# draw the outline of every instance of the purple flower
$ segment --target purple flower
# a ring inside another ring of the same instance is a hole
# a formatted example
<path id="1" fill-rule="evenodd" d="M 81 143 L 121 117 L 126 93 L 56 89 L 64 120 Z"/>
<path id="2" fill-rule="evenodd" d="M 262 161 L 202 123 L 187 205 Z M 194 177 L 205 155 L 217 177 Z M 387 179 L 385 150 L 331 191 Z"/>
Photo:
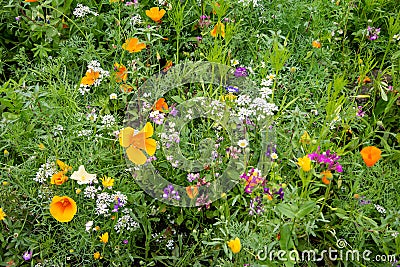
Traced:
<path id="1" fill-rule="evenodd" d="M 196 199 L 196 206 L 202 206 L 205 205 L 207 210 L 208 209 L 209 209 L 211 203 L 212 202 L 208 200 L 208 197 L 210 196 L 202 194 L 201 196 Z M 197 210 L 201 210 L 201 207 L 200 208 Z"/>
<path id="2" fill-rule="evenodd" d="M 272 153 L 277 153 L 276 144 L 269 143 L 267 146 L 267 151 L 265 153 L 266 156 L 269 157 L 270 157 Z"/>
<path id="3" fill-rule="evenodd" d="M 358 110 L 356 116 L 360 117 L 364 117 L 365 116 L 365 112 L 361 109 L 364 108 L 362 106 L 358 106 Z"/>
<path id="4" fill-rule="evenodd" d="M 361 205 L 366 205 L 371 204 L 371 201 L 370 200 L 366 200 L 366 197 L 365 196 L 361 196 L 359 200 L 359 205 L 363 206 Z"/>
<path id="5" fill-rule="evenodd" d="M 335 170 L 339 172 L 343 171 L 342 167 L 337 161 L 341 158 L 335 153 L 331 153 L 329 149 L 327 151 L 320 154 L 318 153 L 320 149 L 319 147 L 317 151 L 307 155 L 311 160 L 321 164 L 322 168 L 326 168 L 329 170 Z"/>
<path id="6" fill-rule="evenodd" d="M 231 146 L 226 149 L 226 154 L 227 152 L 228 156 L 233 157 L 231 158 L 236 159 L 238 158 L 238 154 L 242 153 L 241 152 L 241 149 L 236 148 L 236 147 Z"/>
<path id="7" fill-rule="evenodd" d="M 25 261 L 27 261 L 31 259 L 33 252 L 34 251 L 26 251 L 22 256 Z"/>
<path id="8" fill-rule="evenodd" d="M 128 239 L 127 241 L 126 239 L 121 242 L 124 244 L 128 244 Z"/>
<path id="9" fill-rule="evenodd" d="M 200 174 L 199 173 L 193 174 L 195 173 L 189 173 L 187 176 L 187 180 L 190 182 L 192 182 L 200 178 Z"/>
<path id="10" fill-rule="evenodd" d="M 174 107 L 172 107 L 171 111 L 168 113 L 170 114 L 174 117 L 176 117 L 178 114 L 178 110 Z"/>
<path id="11" fill-rule="evenodd" d="M 163 193 L 162 197 L 165 199 L 172 200 L 170 199 L 180 200 L 179 192 L 177 191 L 175 191 L 174 186 L 171 184 L 168 185 L 168 186 L 163 189 Z"/>
<path id="12" fill-rule="evenodd" d="M 211 21 L 210 22 L 210 17 L 205 15 L 201 15 L 203 16 L 200 16 L 199 22 L 199 26 L 202 28 L 207 27 L 210 25 Z"/>
<path id="13" fill-rule="evenodd" d="M 114 204 L 114 210 L 113 208 L 112 212 L 118 212 L 119 207 L 122 207 L 124 204 L 118 197 L 117 202 L 118 203 Z"/>
<path id="14" fill-rule="evenodd" d="M 234 73 L 235 77 L 244 77 L 248 76 L 247 69 L 244 67 L 240 67 L 236 68 L 236 69 Z"/>
<path id="15" fill-rule="evenodd" d="M 372 41 L 378 39 L 379 36 L 378 36 L 380 32 L 380 28 L 377 28 L 369 26 L 367 28 L 367 35 L 368 39 Z"/>
<path id="16" fill-rule="evenodd" d="M 196 37 L 197 41 L 201 41 L 203 38 L 200 36 L 198 36 Z"/>
<path id="17" fill-rule="evenodd" d="M 250 200 L 250 208 L 249 215 L 259 215 L 263 213 L 264 211 L 264 205 L 262 203 L 262 198 L 259 196 L 256 197 Z"/>
<path id="18" fill-rule="evenodd" d="M 239 92 L 239 88 L 232 86 L 226 86 L 225 88 L 228 93 L 237 93 Z"/>
<path id="19" fill-rule="evenodd" d="M 273 194 L 277 194 L 279 199 L 283 200 L 284 198 L 284 192 L 282 186 L 278 191 Z"/>
<path id="20" fill-rule="evenodd" d="M 16 22 L 17 21 L 20 21 L 21 17 L 19 16 L 15 17 Z"/>

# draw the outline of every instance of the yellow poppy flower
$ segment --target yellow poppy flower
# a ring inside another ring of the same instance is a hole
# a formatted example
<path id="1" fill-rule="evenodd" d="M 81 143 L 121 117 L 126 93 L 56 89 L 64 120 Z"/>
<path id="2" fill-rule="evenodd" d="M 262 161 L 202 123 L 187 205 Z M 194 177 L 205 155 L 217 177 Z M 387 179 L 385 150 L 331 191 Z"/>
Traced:
<path id="1" fill-rule="evenodd" d="M 307 172 L 311 170 L 311 159 L 307 156 L 303 156 L 305 157 L 299 158 L 297 163 L 303 170 L 303 171 Z"/>
<path id="2" fill-rule="evenodd" d="M 103 235 L 99 236 L 100 240 L 100 242 L 105 243 L 107 243 L 109 239 L 109 235 L 108 232 L 104 233 Z"/>
<path id="3" fill-rule="evenodd" d="M 217 35 L 221 35 L 224 39 L 225 37 L 225 27 L 223 23 L 219 22 L 214 26 L 214 27 L 212 31 L 210 32 L 211 36 L 216 37 Z"/>
<path id="4" fill-rule="evenodd" d="M 113 179 L 110 177 L 103 177 L 102 179 L 101 177 L 102 185 L 105 187 L 112 187 L 114 184 L 114 179 Z"/>
<path id="5" fill-rule="evenodd" d="M 0 221 L 3 220 L 5 220 L 3 219 L 7 216 L 6 215 L 3 210 L 4 209 L 0 208 Z"/>
<path id="6" fill-rule="evenodd" d="M 95 260 L 96 260 L 101 258 L 101 254 L 99 252 L 95 252 L 93 256 Z"/>
<path id="7" fill-rule="evenodd" d="M 241 248 L 241 243 L 239 238 L 237 236 L 235 239 L 228 241 L 228 245 L 232 252 L 235 253 L 235 254 L 240 252 Z"/>

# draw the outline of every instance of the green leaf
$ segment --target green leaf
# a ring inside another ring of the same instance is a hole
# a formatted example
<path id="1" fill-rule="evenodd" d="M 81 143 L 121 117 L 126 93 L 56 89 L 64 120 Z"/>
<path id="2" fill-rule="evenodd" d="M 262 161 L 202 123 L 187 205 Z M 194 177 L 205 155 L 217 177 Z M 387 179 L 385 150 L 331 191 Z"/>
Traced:
<path id="1" fill-rule="evenodd" d="M 178 225 L 181 225 L 184 219 L 183 213 L 181 213 L 181 215 L 180 213 L 177 219 L 176 222 Z"/>
<path id="2" fill-rule="evenodd" d="M 279 203 L 276 207 L 280 214 L 284 215 L 289 218 L 294 219 L 296 216 L 296 211 L 293 210 L 292 207 L 287 204 Z"/>
<path id="3" fill-rule="evenodd" d="M 298 218 L 300 219 L 304 217 L 310 213 L 315 209 L 316 205 L 317 204 L 313 201 L 307 201 L 301 206 L 299 211 L 296 214 L 296 218 Z"/>
<path id="4" fill-rule="evenodd" d="M 3 118 L 10 121 L 14 121 L 19 119 L 20 115 L 18 114 L 16 114 L 8 112 L 4 112 L 2 115 Z"/>
<path id="5" fill-rule="evenodd" d="M 186 101 L 179 96 L 172 96 L 171 98 L 176 102 L 179 104 L 184 103 L 182 102 Z"/>

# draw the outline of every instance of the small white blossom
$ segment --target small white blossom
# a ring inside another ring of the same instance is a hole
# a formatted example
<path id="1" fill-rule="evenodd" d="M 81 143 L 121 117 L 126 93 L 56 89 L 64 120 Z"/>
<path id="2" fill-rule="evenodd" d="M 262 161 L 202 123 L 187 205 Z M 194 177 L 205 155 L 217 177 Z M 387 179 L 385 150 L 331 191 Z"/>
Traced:
<path id="1" fill-rule="evenodd" d="M 238 146 L 242 148 L 246 148 L 248 145 L 248 141 L 245 139 L 240 140 L 238 142 Z"/>
<path id="2" fill-rule="evenodd" d="M 376 209 L 379 213 L 384 214 L 386 213 L 386 209 L 383 207 L 377 204 L 374 204 L 374 205 Z"/>
<path id="3" fill-rule="evenodd" d="M 107 128 L 112 127 L 115 123 L 116 121 L 113 115 L 109 114 L 102 116 L 102 124 Z"/>
<path id="4" fill-rule="evenodd" d="M 79 18 L 85 17 L 87 14 L 91 14 L 95 16 L 98 16 L 98 13 L 95 12 L 90 10 L 90 8 L 81 4 L 77 4 L 77 5 L 73 12 L 74 15 Z"/>

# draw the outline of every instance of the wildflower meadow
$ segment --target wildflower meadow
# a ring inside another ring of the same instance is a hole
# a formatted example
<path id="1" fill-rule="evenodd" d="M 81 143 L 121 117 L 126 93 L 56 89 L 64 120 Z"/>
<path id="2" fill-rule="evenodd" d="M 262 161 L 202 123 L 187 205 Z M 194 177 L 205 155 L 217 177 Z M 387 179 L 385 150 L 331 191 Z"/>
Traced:
<path id="1" fill-rule="evenodd" d="M 241 266 L 328 266 L 400 266 L 400 0 L 220 0 L 1 0 L 0 17 L 0 266 L 177 266 Z"/>

